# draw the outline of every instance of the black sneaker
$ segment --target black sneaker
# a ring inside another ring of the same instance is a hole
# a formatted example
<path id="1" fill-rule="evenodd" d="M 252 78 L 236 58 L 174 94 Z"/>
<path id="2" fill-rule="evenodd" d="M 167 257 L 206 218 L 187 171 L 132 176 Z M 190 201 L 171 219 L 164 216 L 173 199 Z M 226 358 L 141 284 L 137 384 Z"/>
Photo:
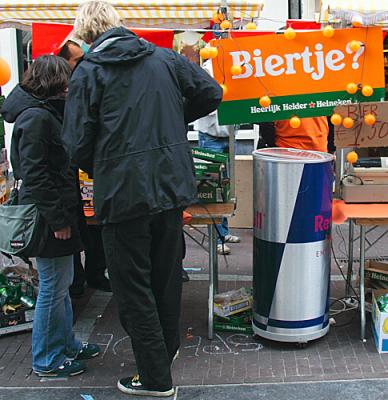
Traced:
<path id="1" fill-rule="evenodd" d="M 174 395 L 174 388 L 169 389 L 164 391 L 152 390 L 147 389 L 141 384 L 140 380 L 139 375 L 136 375 L 132 377 L 124 378 L 120 379 L 117 384 L 118 389 L 124 393 L 134 395 L 145 396 L 164 397 L 168 397 Z"/>
<path id="2" fill-rule="evenodd" d="M 83 344 L 82 342 L 82 347 L 77 356 L 74 360 L 85 360 L 93 358 L 99 355 L 100 351 L 100 347 L 98 345 L 89 343 L 88 342 L 84 342 Z"/>
<path id="3" fill-rule="evenodd" d="M 55 370 L 49 372 L 35 371 L 34 372 L 40 377 L 66 377 L 75 376 L 83 373 L 86 369 L 86 367 L 84 363 L 77 361 L 66 360 L 60 367 Z"/>

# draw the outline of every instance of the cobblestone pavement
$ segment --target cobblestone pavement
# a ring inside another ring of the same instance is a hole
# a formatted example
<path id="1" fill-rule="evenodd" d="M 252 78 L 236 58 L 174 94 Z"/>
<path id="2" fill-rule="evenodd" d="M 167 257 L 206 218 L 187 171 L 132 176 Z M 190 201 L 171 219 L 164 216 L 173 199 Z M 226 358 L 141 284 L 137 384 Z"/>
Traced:
<path id="1" fill-rule="evenodd" d="M 173 366 L 174 383 L 182 388 L 178 398 L 207 398 L 209 391 L 200 388 L 193 391 L 192 386 L 205 385 L 246 384 L 262 384 L 334 381 L 386 378 L 388 374 L 388 355 L 378 354 L 370 334 L 370 322 L 368 317 L 367 343 L 362 343 L 359 338 L 360 328 L 359 314 L 355 311 L 349 311 L 336 317 L 336 324 L 325 337 L 309 343 L 305 349 L 296 348 L 295 344 L 284 344 L 240 334 L 218 333 L 213 341 L 207 340 L 207 282 L 193 279 L 185 284 L 182 307 L 182 340 L 180 356 Z M 77 396 L 83 393 L 97 393 L 104 390 L 116 392 L 115 385 L 118 378 L 136 373 L 133 355 L 130 349 L 130 341 L 120 326 L 114 302 L 110 297 L 100 292 L 88 292 L 88 297 L 76 303 L 76 331 L 85 339 L 99 343 L 102 349 L 101 356 L 88 362 L 88 370 L 85 374 L 67 380 L 41 379 L 32 374 L 30 349 L 31 343 L 30 332 L 0 337 L 0 388 L 46 388 L 50 392 L 49 388 L 78 389 Z M 244 255 L 248 250 L 242 244 L 238 251 L 242 255 L 240 262 L 236 251 L 235 258 L 240 264 L 234 267 L 233 273 L 226 269 L 221 272 L 220 291 L 252 284 L 249 280 L 249 266 Z M 344 295 L 344 283 L 335 279 L 331 284 L 332 296 L 336 298 Z M 123 398 L 116 394 L 108 397 L 93 396 L 95 400 L 102 398 Z M 16 397 L 7 395 L 0 389 L 0 398 Z M 200 273 L 205 274 L 207 270 L 204 264 Z M 185 266 L 193 260 L 188 255 Z M 195 392 L 200 397 L 188 397 Z M 249 238 L 249 233 L 243 232 L 243 236 Z M 46 399 L 40 391 L 41 395 L 40 400 Z M 238 267 L 242 273 L 236 273 Z M 215 400 L 221 397 L 219 392 Z M 266 386 L 271 391 L 272 386 Z M 92 388 L 99 388 L 97 392 Z M 236 250 L 238 245 L 233 245 Z"/>

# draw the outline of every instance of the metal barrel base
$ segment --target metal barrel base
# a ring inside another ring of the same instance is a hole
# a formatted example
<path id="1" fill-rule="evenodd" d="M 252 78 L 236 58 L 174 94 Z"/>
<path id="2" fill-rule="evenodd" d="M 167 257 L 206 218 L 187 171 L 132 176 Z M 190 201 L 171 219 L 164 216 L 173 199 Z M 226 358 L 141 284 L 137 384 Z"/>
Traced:
<path id="1" fill-rule="evenodd" d="M 296 334 L 294 333 L 291 334 L 270 332 L 259 328 L 252 322 L 252 327 L 255 334 L 266 339 L 280 342 L 299 343 L 305 343 L 322 337 L 328 333 L 330 326 L 329 324 L 325 327 L 317 331 L 305 333 L 300 332 Z"/>

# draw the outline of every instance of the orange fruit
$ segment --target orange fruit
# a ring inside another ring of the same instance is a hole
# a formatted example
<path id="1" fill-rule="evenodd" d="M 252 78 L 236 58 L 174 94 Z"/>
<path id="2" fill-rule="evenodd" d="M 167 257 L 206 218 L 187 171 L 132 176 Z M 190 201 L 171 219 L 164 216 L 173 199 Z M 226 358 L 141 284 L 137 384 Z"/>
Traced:
<path id="1" fill-rule="evenodd" d="M 336 113 L 332 115 L 330 119 L 332 124 L 336 126 L 340 125 L 342 122 L 342 118 L 340 114 Z"/>
<path id="2" fill-rule="evenodd" d="M 11 70 L 9 65 L 4 59 L 0 57 L 0 86 L 2 86 L 9 82 L 9 81 L 11 77 Z"/>
<path id="3" fill-rule="evenodd" d="M 364 120 L 365 124 L 370 125 L 374 125 L 376 121 L 376 119 L 375 115 L 374 115 L 370 113 L 369 113 L 364 116 Z"/>
<path id="4" fill-rule="evenodd" d="M 203 47 L 205 48 L 200 49 L 200 56 L 202 59 L 206 59 L 210 58 L 210 52 L 208 47 Z"/>
<path id="5" fill-rule="evenodd" d="M 271 104 L 271 98 L 269 96 L 265 95 L 265 96 L 260 97 L 259 102 L 260 106 L 264 108 L 266 108 L 270 106 Z"/>
<path id="6" fill-rule="evenodd" d="M 322 33 L 324 37 L 329 38 L 333 37 L 335 33 L 335 32 L 334 28 L 330 25 L 328 25 L 324 27 Z"/>
<path id="7" fill-rule="evenodd" d="M 358 90 L 358 85 L 352 82 L 348 84 L 347 83 L 346 89 L 347 93 L 351 94 L 355 94 Z"/>
<path id="8" fill-rule="evenodd" d="M 231 22 L 227 20 L 225 20 L 220 24 L 220 28 L 223 30 L 227 30 L 231 28 L 232 26 Z"/>
<path id="9" fill-rule="evenodd" d="M 349 48 L 354 52 L 357 52 L 360 48 L 362 43 L 360 41 L 356 40 L 352 40 L 349 44 Z"/>
<path id="10" fill-rule="evenodd" d="M 237 65 L 232 65 L 231 70 L 231 75 L 241 75 L 243 70 L 242 67 L 243 66 Z"/>
<path id="11" fill-rule="evenodd" d="M 224 96 L 228 93 L 228 89 L 226 85 L 224 84 L 220 84 L 221 87 L 223 91 L 223 96 Z"/>
<path id="12" fill-rule="evenodd" d="M 374 92 L 373 88 L 369 85 L 364 85 L 362 88 L 361 93 L 362 91 L 363 96 L 368 97 L 372 96 L 373 92 Z"/>
<path id="13" fill-rule="evenodd" d="M 290 119 L 290 125 L 292 128 L 296 128 L 300 127 L 301 123 L 300 119 L 297 117 L 295 116 Z"/>
<path id="14" fill-rule="evenodd" d="M 284 37 L 288 40 L 291 40 L 295 38 L 296 37 L 296 33 L 294 29 L 290 27 L 286 29 L 284 33 Z"/>
<path id="15" fill-rule="evenodd" d="M 358 154 L 354 151 L 352 151 L 348 153 L 346 157 L 348 163 L 354 164 L 358 159 Z"/>
<path id="16" fill-rule="evenodd" d="M 345 117 L 342 122 L 342 123 L 345 128 L 352 128 L 354 124 L 354 120 L 353 119 L 349 117 Z"/>
<path id="17" fill-rule="evenodd" d="M 218 53 L 218 49 L 215 47 L 211 47 L 207 48 L 209 49 L 209 58 L 213 59 L 217 57 Z"/>
<path id="18" fill-rule="evenodd" d="M 257 28 L 256 24 L 253 22 L 249 22 L 245 27 L 246 30 L 256 30 Z"/>

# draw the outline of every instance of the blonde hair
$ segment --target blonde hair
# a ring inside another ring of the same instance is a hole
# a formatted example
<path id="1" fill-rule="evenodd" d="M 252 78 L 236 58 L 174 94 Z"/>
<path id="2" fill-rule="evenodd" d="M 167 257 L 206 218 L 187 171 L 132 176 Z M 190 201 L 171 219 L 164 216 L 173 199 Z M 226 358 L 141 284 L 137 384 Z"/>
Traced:
<path id="1" fill-rule="evenodd" d="M 121 22 L 120 17 L 116 9 L 109 3 L 105 1 L 95 0 L 87 1 L 81 5 L 78 10 L 74 25 L 74 35 L 78 38 L 88 43 L 94 42 L 100 35 L 113 28 L 121 26 Z"/>

